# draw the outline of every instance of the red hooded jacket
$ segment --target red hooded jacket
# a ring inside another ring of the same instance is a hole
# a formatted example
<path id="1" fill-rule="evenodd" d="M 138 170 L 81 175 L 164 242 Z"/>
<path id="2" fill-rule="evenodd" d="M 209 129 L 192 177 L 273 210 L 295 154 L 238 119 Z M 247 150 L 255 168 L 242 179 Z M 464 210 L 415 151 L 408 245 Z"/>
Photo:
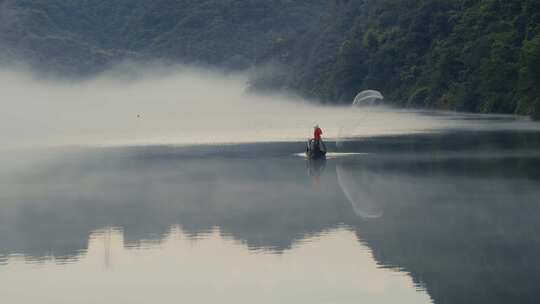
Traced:
<path id="1" fill-rule="evenodd" d="M 317 140 L 321 140 L 321 136 L 323 133 L 321 128 L 317 127 L 314 131 L 314 139 Z"/>

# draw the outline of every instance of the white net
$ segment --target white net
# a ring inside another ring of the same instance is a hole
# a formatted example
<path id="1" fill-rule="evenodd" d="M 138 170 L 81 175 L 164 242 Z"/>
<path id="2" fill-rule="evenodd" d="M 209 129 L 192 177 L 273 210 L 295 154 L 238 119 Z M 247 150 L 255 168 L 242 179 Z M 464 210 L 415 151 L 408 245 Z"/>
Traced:
<path id="1" fill-rule="evenodd" d="M 383 101 L 384 97 L 381 92 L 374 90 L 366 90 L 361 92 L 355 97 L 355 98 L 353 102 L 353 106 L 361 106 L 365 105 L 368 106 L 375 105 Z"/>

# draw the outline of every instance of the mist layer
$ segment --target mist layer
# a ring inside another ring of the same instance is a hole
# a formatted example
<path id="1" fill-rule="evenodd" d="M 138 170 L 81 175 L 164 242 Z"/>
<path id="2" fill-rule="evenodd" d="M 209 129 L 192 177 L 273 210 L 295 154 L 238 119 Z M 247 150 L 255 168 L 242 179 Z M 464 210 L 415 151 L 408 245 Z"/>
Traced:
<path id="1" fill-rule="evenodd" d="M 113 70 L 90 79 L 69 82 L 40 77 L 18 70 L 0 70 L 0 80 L 2 116 L 0 120 L 0 133 L 4 148 L 66 146 L 152 145 L 159 144 L 171 145 L 212 144 L 303 140 L 309 137 L 314 123 L 322 126 L 326 138 L 410 133 L 454 127 L 462 124 L 451 120 L 443 120 L 424 115 L 396 110 L 322 106 L 303 100 L 283 95 L 258 95 L 246 93 L 247 76 L 240 74 L 225 74 L 178 66 L 168 68 L 152 69 L 141 67 Z"/>

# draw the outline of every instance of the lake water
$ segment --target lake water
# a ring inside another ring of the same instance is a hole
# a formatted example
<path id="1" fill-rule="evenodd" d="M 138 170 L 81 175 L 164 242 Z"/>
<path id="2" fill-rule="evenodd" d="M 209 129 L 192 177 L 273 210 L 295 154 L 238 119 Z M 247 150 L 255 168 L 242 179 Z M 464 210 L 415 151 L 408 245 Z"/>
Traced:
<path id="1" fill-rule="evenodd" d="M 512 129 L 513 122 L 496 120 L 492 124 L 510 124 L 508 129 L 500 127 L 495 131 L 461 129 L 393 136 L 379 136 L 328 143 L 335 153 L 326 162 L 310 162 L 294 154 L 304 150 L 303 143 L 267 143 L 211 146 L 153 146 L 56 149 L 19 155 L 18 161 L 6 162 L 0 173 L 0 297 L 2 303 L 433 303 L 537 303 L 540 296 L 540 140 L 540 131 Z"/>

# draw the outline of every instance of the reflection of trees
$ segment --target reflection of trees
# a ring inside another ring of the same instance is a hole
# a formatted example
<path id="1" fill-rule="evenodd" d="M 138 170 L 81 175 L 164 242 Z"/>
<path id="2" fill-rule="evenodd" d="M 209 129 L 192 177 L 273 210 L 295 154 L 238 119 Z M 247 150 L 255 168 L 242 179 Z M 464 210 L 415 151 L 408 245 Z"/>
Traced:
<path id="1" fill-rule="evenodd" d="M 280 251 L 290 248 L 294 241 L 337 225 L 347 207 L 344 201 L 335 201 L 342 207 L 337 208 L 333 202 L 340 194 L 338 189 L 315 189 L 306 174 L 304 162 L 298 159 L 220 159 L 199 157 L 177 158 L 164 154 L 159 158 L 159 147 L 133 157 L 131 150 L 124 156 L 92 156 L 74 165 L 61 162 L 29 176 L 25 176 L 23 182 L 18 181 L 4 187 L 4 196 L 11 202 L 2 207 L 0 226 L 1 241 L 0 254 L 24 253 L 30 258 L 45 257 L 49 255 L 72 257 L 85 250 L 89 233 L 105 226 L 122 227 L 127 245 L 136 246 L 143 239 L 160 239 L 167 235 L 171 226 L 178 225 L 189 235 L 195 236 L 219 227 L 222 234 L 242 241 L 249 247 Z"/>
<path id="2" fill-rule="evenodd" d="M 404 193 L 401 205 L 394 208 L 385 208 L 385 216 L 381 221 L 358 223 L 356 227 L 359 238 L 372 248 L 375 258 L 383 265 L 389 265 L 403 268 L 410 272 L 417 282 L 424 282 L 428 291 L 437 303 L 506 303 L 511 302 L 530 303 L 535 302 L 537 294 L 535 285 L 540 275 L 540 264 L 535 257 L 540 253 L 540 225 L 536 216 L 540 210 L 536 202 L 539 190 L 534 188 L 533 184 L 519 186 L 506 184 L 501 180 L 492 180 L 490 185 L 483 185 L 477 181 L 468 179 L 461 183 L 433 184 L 427 179 L 423 180 L 415 179 L 431 189 L 427 194 L 413 197 Z M 434 182 L 444 182 L 443 178 Z M 412 178 L 406 175 L 402 179 Z M 514 191 L 523 191 L 520 195 Z"/>
<path id="3" fill-rule="evenodd" d="M 378 201 L 384 210 L 384 217 L 376 221 L 358 221 L 353 224 L 360 239 L 372 249 L 375 259 L 382 265 L 408 270 L 417 283 L 422 282 L 436 303 L 535 303 L 540 295 L 535 285 L 540 277 L 540 263 L 536 258 L 540 252 L 540 223 L 537 217 L 540 211 L 537 197 L 540 193 L 538 174 L 532 170 L 540 165 L 539 158 L 517 151 L 506 151 L 509 153 L 496 154 L 476 160 L 472 160 L 455 153 L 442 153 L 431 156 L 426 154 L 386 156 L 367 158 L 354 166 L 363 171 L 364 182 L 379 181 L 370 185 L 372 192 L 376 191 Z M 378 184 L 378 190 L 372 188 Z"/>

